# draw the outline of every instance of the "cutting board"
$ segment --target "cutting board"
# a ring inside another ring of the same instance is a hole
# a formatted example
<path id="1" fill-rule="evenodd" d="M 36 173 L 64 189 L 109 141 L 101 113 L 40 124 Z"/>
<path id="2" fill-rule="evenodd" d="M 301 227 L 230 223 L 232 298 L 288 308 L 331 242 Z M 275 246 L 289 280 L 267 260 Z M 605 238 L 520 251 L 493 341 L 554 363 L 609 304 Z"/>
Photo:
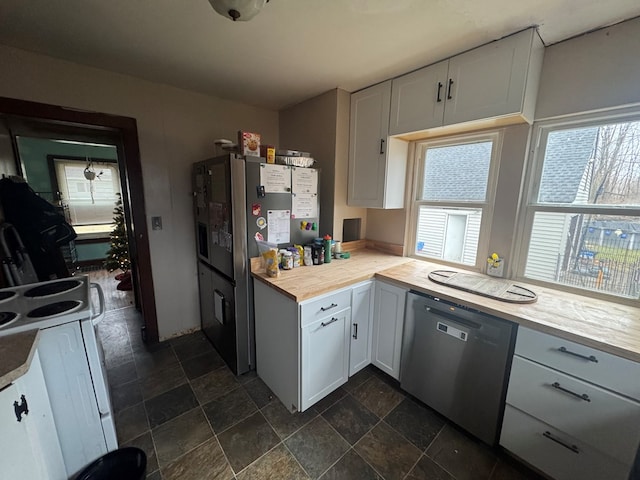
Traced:
<path id="1" fill-rule="evenodd" d="M 428 277 L 431 281 L 457 289 L 502 301 L 512 303 L 534 303 L 537 299 L 537 295 L 532 291 L 528 289 L 517 285 L 508 280 L 504 279 L 491 278 L 491 277 L 445 270 L 436 270 L 428 274 Z"/>

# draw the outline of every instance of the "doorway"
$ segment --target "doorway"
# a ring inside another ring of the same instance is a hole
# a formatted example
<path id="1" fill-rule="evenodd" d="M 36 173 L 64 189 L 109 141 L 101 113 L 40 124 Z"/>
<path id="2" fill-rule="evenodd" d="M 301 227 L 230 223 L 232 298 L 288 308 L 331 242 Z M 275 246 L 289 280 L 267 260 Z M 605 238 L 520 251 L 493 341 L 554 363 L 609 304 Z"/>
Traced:
<path id="1" fill-rule="evenodd" d="M 150 343 L 158 342 L 158 330 L 146 217 L 136 120 L 132 118 L 71 109 L 52 105 L 0 97 L 0 118 L 8 131 L 12 146 L 14 163 L 13 169 L 3 157 L 2 162 L 3 169 L 11 174 L 22 174 L 22 166 L 15 160 L 19 158 L 15 138 L 17 133 L 26 133 L 31 136 L 58 138 L 74 141 L 109 144 L 116 146 L 122 193 L 122 198 L 128 235 L 133 288 L 136 308 L 142 312 L 144 324 L 143 337 Z"/>

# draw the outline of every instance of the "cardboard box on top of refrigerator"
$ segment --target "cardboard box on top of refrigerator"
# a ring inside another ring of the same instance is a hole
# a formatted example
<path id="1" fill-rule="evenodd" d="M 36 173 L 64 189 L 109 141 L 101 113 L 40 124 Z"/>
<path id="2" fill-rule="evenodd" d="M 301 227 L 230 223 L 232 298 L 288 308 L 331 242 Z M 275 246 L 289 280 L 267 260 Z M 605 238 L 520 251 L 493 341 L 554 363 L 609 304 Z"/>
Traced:
<path id="1" fill-rule="evenodd" d="M 248 132 L 244 131 L 238 131 L 238 144 L 241 154 L 247 156 L 253 156 L 260 157 L 260 145 L 261 135 L 257 133 Z"/>

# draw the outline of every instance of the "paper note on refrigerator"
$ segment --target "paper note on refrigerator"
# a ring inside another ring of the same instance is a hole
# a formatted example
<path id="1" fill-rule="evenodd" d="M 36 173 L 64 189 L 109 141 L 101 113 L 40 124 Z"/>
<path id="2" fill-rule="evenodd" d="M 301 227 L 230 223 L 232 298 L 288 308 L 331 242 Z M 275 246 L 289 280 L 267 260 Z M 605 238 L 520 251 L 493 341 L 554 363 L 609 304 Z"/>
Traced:
<path id="1" fill-rule="evenodd" d="M 291 217 L 296 219 L 307 218 L 316 218 L 318 215 L 318 207 L 317 194 L 301 193 L 294 193 L 292 196 L 292 212 Z"/>
<path id="2" fill-rule="evenodd" d="M 268 242 L 278 244 L 290 242 L 290 234 L 291 214 L 291 210 L 268 210 L 267 215 L 267 228 L 268 232 L 267 239 Z"/>
<path id="3" fill-rule="evenodd" d="M 317 194 L 318 182 L 318 169 L 313 169 L 296 167 L 292 167 L 291 177 L 292 175 L 292 192 L 295 193 Z"/>
<path id="4" fill-rule="evenodd" d="M 264 187 L 264 193 L 291 193 L 291 167 L 286 165 L 266 164 L 260 164 L 260 185 Z"/>

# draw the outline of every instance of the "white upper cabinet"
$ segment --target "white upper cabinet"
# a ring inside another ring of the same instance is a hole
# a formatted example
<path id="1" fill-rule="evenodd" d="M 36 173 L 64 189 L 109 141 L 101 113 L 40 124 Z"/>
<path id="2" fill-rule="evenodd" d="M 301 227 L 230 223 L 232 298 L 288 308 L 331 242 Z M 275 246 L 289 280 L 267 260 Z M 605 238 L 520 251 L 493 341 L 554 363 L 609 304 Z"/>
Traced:
<path id="1" fill-rule="evenodd" d="M 534 28 L 532 28 L 477 48 L 444 61 L 393 80 L 389 135 L 405 134 L 432 128 L 477 120 L 503 118 L 523 119 L 529 123 L 533 122 L 535 105 L 543 57 L 544 47 Z"/>
<path id="2" fill-rule="evenodd" d="M 404 189 L 408 143 L 388 137 L 390 100 L 391 96 L 391 80 L 351 94 L 348 201 L 348 205 L 372 208 L 404 208 Z"/>
<path id="3" fill-rule="evenodd" d="M 391 113 L 389 133 L 393 135 L 418 131 L 442 126 L 443 122 L 448 74 L 449 60 L 447 60 L 394 79 L 392 84 Z"/>

